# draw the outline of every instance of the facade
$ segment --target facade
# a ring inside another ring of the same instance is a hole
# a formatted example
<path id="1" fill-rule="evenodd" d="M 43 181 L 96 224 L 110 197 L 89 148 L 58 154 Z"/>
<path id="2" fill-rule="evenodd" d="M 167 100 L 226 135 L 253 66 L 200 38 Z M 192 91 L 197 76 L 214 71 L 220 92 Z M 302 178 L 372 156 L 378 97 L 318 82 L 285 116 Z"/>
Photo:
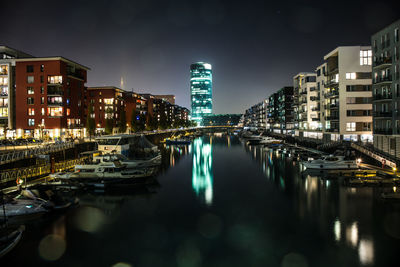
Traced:
<path id="1" fill-rule="evenodd" d="M 94 120 L 95 118 L 96 132 L 101 133 L 105 132 L 107 120 L 109 120 L 109 122 L 112 126 L 113 132 L 117 132 L 117 129 L 114 129 L 118 126 L 118 122 L 120 118 L 121 110 L 125 108 L 123 94 L 123 90 L 119 88 L 112 86 L 104 86 L 100 87 L 87 87 L 87 95 L 88 107 L 92 105 L 93 113 L 89 114 L 88 112 L 87 116 L 91 116 Z"/>
<path id="2" fill-rule="evenodd" d="M 202 125 L 207 126 L 234 126 L 238 125 L 242 115 L 240 114 L 221 114 L 215 115 L 217 114 L 213 114 L 211 115 L 207 115 L 203 117 L 203 120 Z"/>
<path id="3" fill-rule="evenodd" d="M 372 141 L 372 97 L 371 86 L 372 54 L 370 46 L 347 46 L 336 48 L 324 57 L 326 64 L 326 73 L 327 79 L 323 89 L 324 93 L 324 114 L 325 118 L 324 133 L 324 141 L 335 141 L 339 140 L 358 141 Z"/>
<path id="4" fill-rule="evenodd" d="M 278 98 L 279 97 L 278 93 L 274 93 L 266 100 L 267 106 L 267 111 L 266 109 L 267 116 L 266 120 L 267 120 L 266 124 L 266 128 L 276 133 L 281 133 L 281 128 L 278 111 L 279 111 Z"/>
<path id="5" fill-rule="evenodd" d="M 267 100 L 262 100 L 264 101 L 260 102 L 246 110 L 245 114 L 244 115 L 244 126 L 255 129 L 259 130 L 263 130 L 266 129 L 266 125 L 267 119 L 266 121 L 267 115 Z"/>
<path id="6" fill-rule="evenodd" d="M 203 115 L 212 114 L 212 67 L 210 64 L 202 62 L 191 64 L 190 69 L 190 84 L 191 98 L 192 120 L 196 121 L 200 125 L 202 120 Z"/>
<path id="7" fill-rule="evenodd" d="M 316 84 L 316 73 L 306 72 L 302 72 L 293 77 L 294 91 L 294 108 L 296 124 L 295 136 L 306 137 L 320 136 L 322 139 L 322 126 L 320 120 L 318 109 L 320 102 L 320 95 L 317 89 Z"/>
<path id="8" fill-rule="evenodd" d="M 276 93 L 277 95 L 277 104 L 276 102 L 277 108 L 277 122 L 279 123 L 280 127 L 281 133 L 285 134 L 289 134 L 294 133 L 294 119 L 293 96 L 293 87 L 291 86 L 287 86 L 282 88 Z"/>
<path id="9" fill-rule="evenodd" d="M 327 65 L 328 64 L 324 63 L 322 64 L 316 68 L 316 89 L 318 93 L 320 100 L 318 104 L 315 108 L 315 111 L 317 111 L 319 119 L 320 119 L 320 123 L 322 130 L 325 130 L 325 115 L 324 117 L 325 111 L 325 107 L 329 108 L 325 104 L 325 97 L 324 93 L 326 81 L 327 81 L 327 77 L 326 73 Z M 317 136 L 320 137 L 319 133 Z"/>
<path id="10" fill-rule="evenodd" d="M 87 72 L 89 68 L 62 57 L 50 57 L 46 58 L 38 58 L 16 59 L 16 79 L 16 136 L 54 137 L 83 137 L 85 133 L 83 117 L 85 112 L 84 108 L 85 84 L 87 80 Z"/>
<path id="11" fill-rule="evenodd" d="M 0 46 L 0 136 L 6 136 L 7 138 L 11 138 L 15 136 L 15 122 L 16 118 L 15 115 L 16 109 L 15 94 L 16 94 L 15 90 L 16 86 L 15 82 L 15 75 L 16 59 L 21 58 L 32 58 L 33 56 L 6 46 Z"/>
<path id="12" fill-rule="evenodd" d="M 373 134 L 374 132 L 373 142 L 375 148 L 400 158 L 400 121 L 398 113 L 399 106 L 400 92 L 399 83 L 400 85 L 400 68 L 399 70 L 400 58 L 399 54 L 400 44 L 399 37 L 400 19 L 375 34 L 371 36 L 373 63 L 372 61 L 373 71 L 373 83 L 372 87 L 373 93 Z"/>

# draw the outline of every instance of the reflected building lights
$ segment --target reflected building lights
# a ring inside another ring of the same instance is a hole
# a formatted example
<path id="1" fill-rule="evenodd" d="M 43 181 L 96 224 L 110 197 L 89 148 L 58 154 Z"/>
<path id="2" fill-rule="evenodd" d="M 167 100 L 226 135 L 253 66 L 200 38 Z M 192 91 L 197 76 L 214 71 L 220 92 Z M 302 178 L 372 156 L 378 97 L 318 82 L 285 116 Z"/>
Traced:
<path id="1" fill-rule="evenodd" d="M 360 263 L 364 265 L 370 265 L 374 263 L 374 248 L 373 243 L 371 240 L 365 239 L 361 239 L 359 244 L 358 251 Z"/>
<path id="2" fill-rule="evenodd" d="M 348 241 L 353 248 L 357 247 L 358 241 L 358 227 L 357 222 L 354 222 L 352 225 L 347 227 L 346 230 L 346 237 L 347 243 Z"/>
<path id="3" fill-rule="evenodd" d="M 336 219 L 334 223 L 334 233 L 335 239 L 336 241 L 340 241 L 341 237 L 341 224 L 339 219 Z"/>
<path id="4" fill-rule="evenodd" d="M 204 200 L 207 205 L 212 205 L 213 195 L 213 188 L 212 165 L 212 144 L 211 146 L 212 139 L 210 139 L 210 144 L 205 144 L 201 138 L 194 140 L 193 145 L 193 157 L 192 180 L 192 186 L 194 190 L 199 198 Z"/>

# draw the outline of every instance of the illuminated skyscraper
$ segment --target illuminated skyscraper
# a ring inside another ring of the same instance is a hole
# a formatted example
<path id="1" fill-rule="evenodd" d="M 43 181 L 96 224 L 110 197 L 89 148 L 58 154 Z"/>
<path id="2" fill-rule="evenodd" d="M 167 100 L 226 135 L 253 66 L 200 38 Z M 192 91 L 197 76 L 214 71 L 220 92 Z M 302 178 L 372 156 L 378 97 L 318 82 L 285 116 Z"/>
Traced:
<path id="1" fill-rule="evenodd" d="M 200 125 L 202 118 L 204 114 L 212 114 L 212 67 L 210 64 L 202 62 L 197 62 L 190 66 L 191 77 L 190 81 L 191 99 L 192 119 L 196 121 Z"/>

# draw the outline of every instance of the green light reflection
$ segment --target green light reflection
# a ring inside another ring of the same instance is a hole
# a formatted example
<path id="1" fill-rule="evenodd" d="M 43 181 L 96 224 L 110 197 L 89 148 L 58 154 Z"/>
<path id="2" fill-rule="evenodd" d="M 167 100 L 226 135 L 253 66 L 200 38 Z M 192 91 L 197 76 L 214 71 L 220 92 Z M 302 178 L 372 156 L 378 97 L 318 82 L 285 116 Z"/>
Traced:
<path id="1" fill-rule="evenodd" d="M 208 206 L 212 205 L 213 197 L 213 188 L 212 165 L 212 147 L 211 143 L 204 143 L 202 138 L 194 139 L 193 146 L 193 157 L 192 180 L 192 186 L 197 195 L 200 200 L 205 202 Z"/>

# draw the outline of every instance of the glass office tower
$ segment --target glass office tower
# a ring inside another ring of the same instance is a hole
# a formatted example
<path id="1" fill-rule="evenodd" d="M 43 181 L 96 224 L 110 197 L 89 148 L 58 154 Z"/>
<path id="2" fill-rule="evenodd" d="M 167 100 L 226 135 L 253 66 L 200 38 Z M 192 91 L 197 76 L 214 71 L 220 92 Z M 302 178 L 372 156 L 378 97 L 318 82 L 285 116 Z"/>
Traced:
<path id="1" fill-rule="evenodd" d="M 200 126 L 202 119 L 203 115 L 208 114 L 212 114 L 212 68 L 210 64 L 202 62 L 191 64 L 190 68 L 191 76 L 190 82 L 191 98 L 192 120 L 195 120 Z"/>

